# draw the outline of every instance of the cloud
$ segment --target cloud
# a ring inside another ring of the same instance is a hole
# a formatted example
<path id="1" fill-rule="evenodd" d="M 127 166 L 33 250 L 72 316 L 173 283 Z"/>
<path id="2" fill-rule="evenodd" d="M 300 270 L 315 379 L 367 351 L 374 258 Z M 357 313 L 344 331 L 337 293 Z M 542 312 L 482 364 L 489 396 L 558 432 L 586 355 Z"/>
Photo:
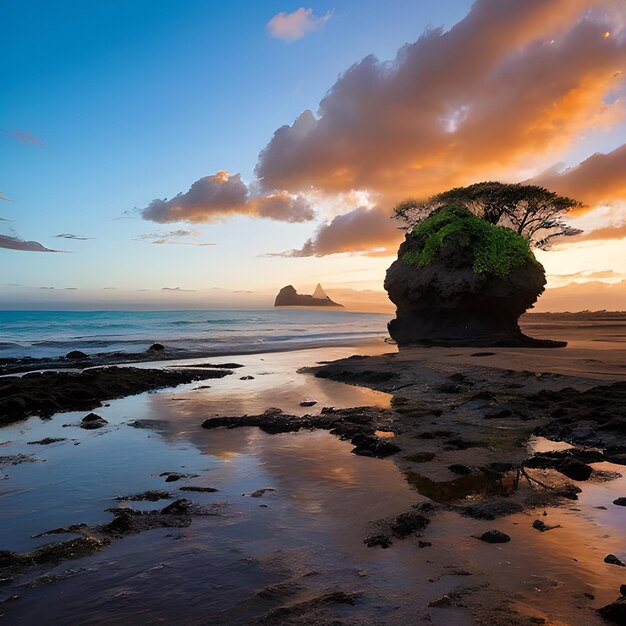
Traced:
<path id="1" fill-rule="evenodd" d="M 591 206 L 603 203 L 610 203 L 617 200 L 626 200 L 626 143 L 620 147 L 607 154 L 598 153 L 594 154 L 576 166 L 562 171 L 553 169 L 543 173 L 533 179 L 533 183 L 543 185 L 559 193 L 568 195 L 582 201 Z"/>
<path id="2" fill-rule="evenodd" d="M 44 145 L 44 142 L 34 135 L 28 132 L 21 131 L 17 129 L 0 129 L 0 132 L 16 140 L 21 143 L 26 144 Z"/>
<path id="3" fill-rule="evenodd" d="M 425 197 L 451 187 L 489 179 L 519 180 L 528 177 L 527 169 L 549 164 L 591 130 L 605 130 L 626 120 L 626 32 L 626 4 L 617 0 L 477 0 L 467 16 L 450 30 L 432 29 L 400 50 L 393 61 L 385 63 L 369 55 L 342 74 L 320 104 L 316 114 L 307 109 L 291 124 L 278 129 L 259 157 L 255 171 L 262 188 L 334 194 L 365 190 L 385 208 L 352 211 L 324 226 L 301 249 L 283 253 L 288 256 L 320 256 L 337 252 L 358 251 L 370 254 L 384 247 L 392 253 L 401 237 L 387 225 L 379 232 L 371 232 L 394 203 L 409 196 Z M 595 155 L 570 170 L 549 169 L 535 181 L 590 204 L 626 197 L 626 145 L 606 155 Z"/>
<path id="4" fill-rule="evenodd" d="M 281 253 L 275 256 L 299 257 L 322 256 L 338 253 L 351 252 L 357 252 L 369 256 L 377 256 L 394 254 L 405 233 L 399 229 L 399 223 L 391 219 L 388 211 L 378 206 L 372 208 L 360 207 L 343 215 L 337 216 L 330 222 L 321 226 L 314 237 L 306 242 L 302 248 Z"/>
<path id="5" fill-rule="evenodd" d="M 142 234 L 136 239 L 143 240 L 150 240 L 160 238 L 183 237 L 188 237 L 197 234 L 196 231 L 187 230 L 181 229 L 176 229 L 178 230 L 173 230 L 162 233 L 158 233 L 154 232 Z"/>
<path id="6" fill-rule="evenodd" d="M 265 189 L 282 189 L 295 193 L 311 188 L 332 193 L 361 189 L 372 190 L 391 202 L 410 195 L 425 196 L 452 186 L 500 176 L 536 164 L 569 148 L 577 137 L 591 129 L 606 128 L 624 119 L 623 93 L 625 88 L 626 38 L 622 36 L 603 37 L 618 28 L 614 15 L 626 17 L 626 5 L 615 0 L 477 0 L 468 15 L 450 30 L 431 29 L 415 42 L 403 47 L 392 62 L 384 63 L 369 55 L 342 74 L 320 104 L 317 114 L 305 110 L 292 125 L 279 128 L 260 156 L 255 172 Z"/>
<path id="7" fill-rule="evenodd" d="M 205 242 L 188 242 L 171 240 L 163 239 L 158 239 L 151 242 L 152 244 L 159 245 L 180 245 L 200 247 L 206 247 L 215 246 L 215 243 Z"/>
<path id="8" fill-rule="evenodd" d="M 596 280 L 610 278 L 616 278 L 620 276 L 620 274 L 612 270 L 591 271 L 589 270 L 566 274 L 550 274 L 549 278 L 568 279 L 572 280 L 577 279 L 594 279 Z"/>
<path id="9" fill-rule="evenodd" d="M 0 200 L 4 201 L 13 202 L 13 200 L 12 200 L 5 195 L 1 192 L 0 193 Z"/>
<path id="10" fill-rule="evenodd" d="M 301 7 L 291 13 L 280 12 L 271 18 L 267 24 L 266 28 L 270 36 L 279 39 L 290 42 L 301 38 L 311 32 L 321 30 L 333 16 L 333 11 L 328 11 L 322 16 L 316 16 L 311 8 L 307 8 Z"/>
<path id="11" fill-rule="evenodd" d="M 73 240 L 79 240 L 83 241 L 95 239 L 91 237 L 80 236 L 75 234 L 69 233 L 63 233 L 53 236 L 56 238 L 61 238 Z"/>
<path id="12" fill-rule="evenodd" d="M 184 289 L 180 287 L 176 287 L 172 288 L 168 287 L 164 287 L 160 290 L 164 291 L 177 292 L 194 292 L 198 290 L 192 289 Z"/>
<path id="13" fill-rule="evenodd" d="M 0 248 L 23 251 L 44 252 L 63 252 L 65 251 L 49 249 L 35 241 L 26 241 L 17 237 L 12 237 L 4 235 L 0 235 Z"/>
<path id="14" fill-rule="evenodd" d="M 225 171 L 220 171 L 213 175 L 207 176 L 193 183 L 188 191 L 169 199 L 156 199 L 140 212 L 144 219 L 159 223 L 184 222 L 196 223 L 223 220 L 235 215 L 244 215 L 288 222 L 302 222 L 311 220 L 316 216 L 303 196 L 290 194 L 282 191 L 273 191 L 260 195 L 253 195 L 238 174 L 231 175 Z"/>

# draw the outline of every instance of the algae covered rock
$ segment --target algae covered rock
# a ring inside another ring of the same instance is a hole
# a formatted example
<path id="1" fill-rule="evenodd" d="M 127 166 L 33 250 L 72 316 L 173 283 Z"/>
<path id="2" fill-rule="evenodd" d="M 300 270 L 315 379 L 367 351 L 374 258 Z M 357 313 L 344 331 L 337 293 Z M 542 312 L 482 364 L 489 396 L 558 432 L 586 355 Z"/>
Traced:
<path id="1" fill-rule="evenodd" d="M 546 283 L 544 268 L 534 257 L 527 240 L 510 229 L 493 225 L 475 216 L 463 207 L 451 205 L 439 209 L 408 233 L 398 252 L 398 258 L 387 270 L 385 288 L 397 308 L 396 318 L 389 323 L 389 333 L 399 346 L 415 344 L 482 346 L 561 346 L 565 343 L 531 339 L 522 333 L 518 324 L 519 317 L 536 302 Z"/>

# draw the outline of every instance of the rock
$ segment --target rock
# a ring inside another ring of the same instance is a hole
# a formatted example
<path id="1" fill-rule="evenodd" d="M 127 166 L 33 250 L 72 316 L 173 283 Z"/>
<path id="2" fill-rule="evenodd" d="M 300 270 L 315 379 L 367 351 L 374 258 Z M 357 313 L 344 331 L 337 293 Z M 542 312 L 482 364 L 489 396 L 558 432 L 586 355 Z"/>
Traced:
<path id="1" fill-rule="evenodd" d="M 374 534 L 366 537 L 363 543 L 369 547 L 381 547 L 382 549 L 386 549 L 392 545 L 392 541 L 387 535 L 383 534 Z"/>
<path id="2" fill-rule="evenodd" d="M 622 584 L 621 586 L 620 584 L 620 593 L 622 596 L 626 596 L 626 584 Z"/>
<path id="3" fill-rule="evenodd" d="M 570 479 L 578 481 L 585 481 L 591 476 L 592 468 L 588 465 L 577 460 L 571 460 L 559 465 L 556 469 Z"/>
<path id="4" fill-rule="evenodd" d="M 266 493 L 275 491 L 275 488 L 262 488 L 254 491 L 249 494 L 241 494 L 243 495 L 247 495 L 250 497 L 255 498 L 259 498 L 263 496 Z"/>
<path id="5" fill-rule="evenodd" d="M 210 487 L 205 487 L 189 485 L 190 486 L 183 486 L 178 489 L 181 491 L 191 492 L 206 493 L 213 493 L 218 491 L 218 489 Z"/>
<path id="6" fill-rule="evenodd" d="M 617 557 L 613 554 L 609 554 L 604 558 L 604 562 L 608 564 L 610 564 L 622 567 L 626 567 L 626 565 Z"/>
<path id="7" fill-rule="evenodd" d="M 184 478 L 194 478 L 198 476 L 197 474 L 190 474 L 175 472 L 163 472 L 158 476 L 165 477 L 165 482 L 174 482 Z"/>
<path id="8" fill-rule="evenodd" d="M 358 455 L 382 458 L 392 455 L 398 452 L 400 448 L 386 439 L 382 439 L 373 434 L 359 433 L 352 437 L 351 442 L 355 447 L 351 452 Z"/>
<path id="9" fill-rule="evenodd" d="M 13 422 L 34 415 L 48 417 L 61 411 L 90 411 L 101 405 L 102 401 L 131 395 L 158 388 L 175 386 L 209 378 L 220 378 L 229 374 L 229 370 L 185 371 L 123 367 L 101 367 L 87 369 L 80 372 L 60 371 L 51 371 L 28 373 L 21 376 L 0 376 L 0 425 Z"/>
<path id="10" fill-rule="evenodd" d="M 66 354 L 65 358 L 68 359 L 73 360 L 77 360 L 89 358 L 87 354 L 83 352 L 78 350 L 74 350 Z"/>
<path id="11" fill-rule="evenodd" d="M 172 497 L 170 493 L 165 491 L 153 490 L 148 491 L 144 492 L 127 496 L 117 496 L 115 499 L 119 501 L 148 501 L 153 502 L 165 499 L 169 499 Z"/>
<path id="12" fill-rule="evenodd" d="M 254 377 L 250 375 L 246 375 L 241 377 L 240 376 L 240 380 L 253 380 L 254 378 Z"/>
<path id="13" fill-rule="evenodd" d="M 622 626 L 626 625 L 626 603 L 623 598 L 598 609 L 598 613 L 606 620 L 615 624 L 622 625 Z"/>
<path id="14" fill-rule="evenodd" d="M 557 528 L 561 527 L 559 526 L 552 526 L 548 525 L 541 520 L 535 520 L 532 525 L 533 528 L 540 531 L 540 532 L 544 532 Z"/>
<path id="15" fill-rule="evenodd" d="M 156 353 L 161 352 L 165 350 L 165 346 L 163 344 L 159 343 L 153 343 L 147 350 L 148 353 Z"/>
<path id="16" fill-rule="evenodd" d="M 431 547 L 432 545 L 432 543 L 427 541 L 419 540 L 418 543 L 418 547 L 421 548 Z"/>
<path id="17" fill-rule="evenodd" d="M 478 501 L 468 506 L 463 507 L 460 511 L 462 515 L 479 519 L 492 520 L 503 517 L 523 511 L 524 507 L 519 503 L 507 498 L 490 498 Z"/>
<path id="18" fill-rule="evenodd" d="M 620 497 L 613 501 L 613 504 L 619 506 L 626 506 L 626 497 Z"/>
<path id="19" fill-rule="evenodd" d="M 313 406 L 317 404 L 317 401 L 315 400 L 302 400 L 304 401 L 300 402 L 300 406 L 305 407 L 309 407 Z"/>
<path id="20" fill-rule="evenodd" d="M 28 442 L 27 441 L 28 445 L 49 445 L 53 443 L 61 442 L 67 440 L 64 438 L 53 438 L 47 437 L 40 440 Z"/>
<path id="21" fill-rule="evenodd" d="M 471 469 L 468 467 L 464 465 L 460 464 L 453 464 L 448 466 L 448 469 L 453 473 L 460 475 L 467 475 L 471 473 Z"/>
<path id="22" fill-rule="evenodd" d="M 511 540 L 510 536 L 500 531 L 496 530 L 487 531 L 480 536 L 479 539 L 485 542 L 494 544 L 497 543 L 506 543 Z"/>
<path id="23" fill-rule="evenodd" d="M 165 507 L 161 510 L 161 514 L 170 515 L 185 515 L 189 513 L 191 502 L 186 499 L 178 499 Z"/>
<path id="24" fill-rule="evenodd" d="M 447 607 L 451 605 L 451 600 L 449 596 L 448 595 L 444 595 L 430 602 L 428 606 L 431 607 Z"/>
<path id="25" fill-rule="evenodd" d="M 395 537 L 402 539 L 414 533 L 425 529 L 430 522 L 430 519 L 414 511 L 404 513 L 400 514 L 393 519 L 389 526 L 392 533 Z"/>
<path id="26" fill-rule="evenodd" d="M 298 294 L 295 288 L 291 285 L 286 286 L 281 289 L 276 297 L 274 307 L 289 306 L 327 307 L 339 307 L 343 308 L 343 305 L 337 303 L 331 300 L 323 290 L 319 283 L 313 295 Z"/>
<path id="27" fill-rule="evenodd" d="M 544 269 L 536 260 L 524 239 L 512 231 L 494 227 L 461 207 L 447 206 L 439 209 L 408 233 L 398 252 L 398 258 L 387 270 L 384 286 L 397 308 L 396 318 L 388 324 L 389 333 L 400 347 L 415 344 L 474 346 L 564 346 L 563 342 L 531 339 L 522 333 L 518 324 L 519 317 L 532 306 L 543 291 L 546 281 Z M 490 245 L 501 246 L 495 255 L 491 252 Z M 498 260 L 490 264 L 485 258 Z"/>
<path id="28" fill-rule="evenodd" d="M 103 427 L 109 422 L 95 413 L 90 413 L 81 420 L 80 427 L 86 429 L 97 429 Z"/>

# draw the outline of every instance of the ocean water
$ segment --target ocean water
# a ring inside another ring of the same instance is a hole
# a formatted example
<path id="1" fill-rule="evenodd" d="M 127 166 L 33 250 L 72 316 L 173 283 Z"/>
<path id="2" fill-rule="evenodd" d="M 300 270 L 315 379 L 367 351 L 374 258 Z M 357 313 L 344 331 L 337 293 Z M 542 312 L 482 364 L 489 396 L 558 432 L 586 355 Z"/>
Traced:
<path id="1" fill-rule="evenodd" d="M 87 312 L 45 311 L 0 311 L 0 358 L 28 356 L 41 357 L 56 357 L 75 349 L 91 354 L 99 352 L 121 351 L 142 352 L 154 342 L 160 342 L 169 347 L 204 354 L 232 354 L 343 344 L 387 336 L 386 325 L 390 316 L 381 314 L 305 309 L 268 309 L 262 310 L 163 311 L 91 311 Z"/>

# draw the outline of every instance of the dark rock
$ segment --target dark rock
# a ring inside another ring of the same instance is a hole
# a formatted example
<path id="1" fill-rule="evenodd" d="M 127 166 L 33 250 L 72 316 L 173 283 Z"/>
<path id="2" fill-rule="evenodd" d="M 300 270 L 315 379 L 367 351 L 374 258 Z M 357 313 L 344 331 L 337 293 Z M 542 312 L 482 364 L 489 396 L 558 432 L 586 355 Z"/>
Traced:
<path id="1" fill-rule="evenodd" d="M 588 464 L 590 462 L 597 462 L 603 460 L 602 452 L 582 450 L 575 449 L 554 452 L 538 453 L 524 462 L 524 466 L 535 469 L 554 469 L 573 480 L 582 481 L 588 480 L 591 475 L 593 470 Z"/>
<path id="2" fill-rule="evenodd" d="M 374 534 L 376 535 L 371 535 L 365 538 L 364 543 L 366 545 L 369 547 L 381 547 L 382 549 L 386 549 L 392 545 L 392 541 L 387 535 L 381 534 Z"/>
<path id="3" fill-rule="evenodd" d="M 186 499 L 178 499 L 165 507 L 161 510 L 161 514 L 168 515 L 185 515 L 189 513 L 191 502 Z"/>
<path id="4" fill-rule="evenodd" d="M 317 401 L 313 400 L 305 400 L 298 403 L 303 407 L 309 407 L 313 406 L 317 404 Z"/>
<path id="5" fill-rule="evenodd" d="M 471 473 L 471 469 L 468 467 L 464 465 L 460 464 L 453 464 L 448 466 L 448 469 L 452 472 L 459 475 L 467 475 Z"/>
<path id="6" fill-rule="evenodd" d="M 619 506 L 626 506 L 626 497 L 620 497 L 613 501 L 613 504 Z"/>
<path id="7" fill-rule="evenodd" d="M 104 400 L 123 397 L 158 388 L 175 386 L 209 378 L 219 378 L 228 375 L 228 371 L 221 370 L 205 371 L 169 371 L 161 369 L 149 369 L 125 367 L 103 367 L 86 369 L 80 372 L 49 371 L 26 374 L 20 377 L 6 376 L 0 378 L 0 425 L 23 419 L 31 415 L 50 416 L 61 411 L 93 410 Z"/>
<path id="8" fill-rule="evenodd" d="M 619 558 L 612 554 L 608 554 L 604 559 L 604 563 L 610 564 L 622 567 L 626 567 L 626 566 Z"/>
<path id="9" fill-rule="evenodd" d="M 560 527 L 558 526 L 552 526 L 548 525 L 541 520 L 535 520 L 532 525 L 533 528 L 540 531 L 540 532 L 544 532 Z"/>
<path id="10" fill-rule="evenodd" d="M 479 538 L 483 541 L 489 543 L 506 543 L 511 540 L 510 536 L 500 531 L 496 530 L 490 530 L 482 534 Z"/>
<path id="11" fill-rule="evenodd" d="M 461 514 L 465 516 L 472 517 L 478 519 L 493 520 L 523 511 L 524 507 L 519 503 L 507 498 L 491 498 L 478 501 L 461 509 Z"/>
<path id="12" fill-rule="evenodd" d="M 192 492 L 205 493 L 213 493 L 218 491 L 218 489 L 210 487 L 206 487 L 189 485 L 187 486 L 178 487 L 180 491 Z"/>
<path id="13" fill-rule="evenodd" d="M 274 307 L 288 306 L 329 307 L 339 307 L 343 308 L 343 305 L 337 303 L 331 300 L 323 291 L 319 284 L 315 295 L 298 294 L 296 290 L 291 284 L 282 288 L 279 292 L 275 300 Z M 322 292 L 317 292 L 319 288 Z M 319 293 L 320 297 L 315 297 Z"/>
<path id="14" fill-rule="evenodd" d="M 382 458 L 392 455 L 398 452 L 400 448 L 386 439 L 382 439 L 372 434 L 359 433 L 352 437 L 351 442 L 355 447 L 352 451 L 352 453 L 363 456 L 368 456 Z"/>
<path id="15" fill-rule="evenodd" d="M 73 360 L 77 360 L 89 358 L 88 355 L 81 351 L 75 350 L 66 354 L 65 358 L 68 359 Z"/>
<path id="16" fill-rule="evenodd" d="M 275 491 L 275 488 L 261 488 L 254 491 L 249 494 L 242 494 L 244 495 L 248 495 L 253 498 L 259 498 L 263 496 L 267 493 Z"/>
<path id="17" fill-rule="evenodd" d="M 419 540 L 418 543 L 418 547 L 421 548 L 431 547 L 432 545 L 432 543 L 431 542 Z"/>
<path id="18" fill-rule="evenodd" d="M 582 481 L 588 480 L 592 472 L 592 467 L 577 460 L 571 460 L 562 464 L 557 467 L 558 471 L 573 480 Z"/>
<path id="19" fill-rule="evenodd" d="M 156 353 L 164 351 L 165 350 L 165 346 L 160 343 L 153 343 L 147 350 L 148 353 Z"/>
<path id="20" fill-rule="evenodd" d="M 501 419 L 509 417 L 512 415 L 512 411 L 508 409 L 494 409 L 487 412 L 482 416 L 486 419 Z"/>
<path id="21" fill-rule="evenodd" d="M 95 413 L 90 413 L 81 420 L 80 427 L 84 429 L 96 429 L 101 428 L 109 422 Z"/>
<path id="22" fill-rule="evenodd" d="M 505 277 L 486 271 L 478 272 L 474 271 L 479 229 L 474 232 L 469 223 L 472 217 L 468 210 L 444 207 L 419 224 L 415 232 L 408 233 L 398 252 L 398 258 L 387 270 L 384 286 L 397 308 L 396 317 L 388 326 L 390 335 L 400 347 L 415 344 L 478 346 L 561 346 L 566 344 L 528 338 L 522 333 L 518 324 L 519 317 L 532 306 L 543 291 L 546 281 L 544 268 L 531 256 L 520 266 L 512 268 Z M 449 225 L 458 226 L 457 230 L 444 237 L 426 261 L 420 265 L 414 259 L 435 242 L 436 235 Z M 433 234 L 427 233 L 429 222 L 432 226 Z"/>
<path id="23" fill-rule="evenodd" d="M 622 597 L 619 600 L 598 609 L 598 613 L 606 620 L 615 624 L 626 626 L 626 603 Z"/>
<path id="24" fill-rule="evenodd" d="M 40 440 L 28 442 L 27 441 L 28 445 L 49 445 L 53 443 L 61 442 L 67 440 L 64 438 L 53 438 L 47 437 Z"/>
<path id="25" fill-rule="evenodd" d="M 444 595 L 432 601 L 427 605 L 430 607 L 446 607 L 451 606 L 451 600 L 449 596 L 448 595 Z"/>
<path id="26" fill-rule="evenodd" d="M 248 375 L 240 377 L 240 380 L 253 380 L 254 378 L 254 377 L 250 375 Z"/>
<path id="27" fill-rule="evenodd" d="M 148 501 L 153 502 L 165 499 L 169 499 L 172 497 L 170 493 L 165 491 L 153 490 L 148 491 L 144 492 L 127 496 L 119 496 L 114 499 L 121 501 Z"/>
<path id="28" fill-rule="evenodd" d="M 622 584 L 621 586 L 620 584 L 620 593 L 622 596 L 626 596 L 626 584 Z"/>
<path id="29" fill-rule="evenodd" d="M 410 511 L 401 514 L 392 519 L 389 526 L 393 535 L 398 538 L 404 538 L 414 533 L 425 529 L 430 522 L 430 519 L 415 511 Z"/>

